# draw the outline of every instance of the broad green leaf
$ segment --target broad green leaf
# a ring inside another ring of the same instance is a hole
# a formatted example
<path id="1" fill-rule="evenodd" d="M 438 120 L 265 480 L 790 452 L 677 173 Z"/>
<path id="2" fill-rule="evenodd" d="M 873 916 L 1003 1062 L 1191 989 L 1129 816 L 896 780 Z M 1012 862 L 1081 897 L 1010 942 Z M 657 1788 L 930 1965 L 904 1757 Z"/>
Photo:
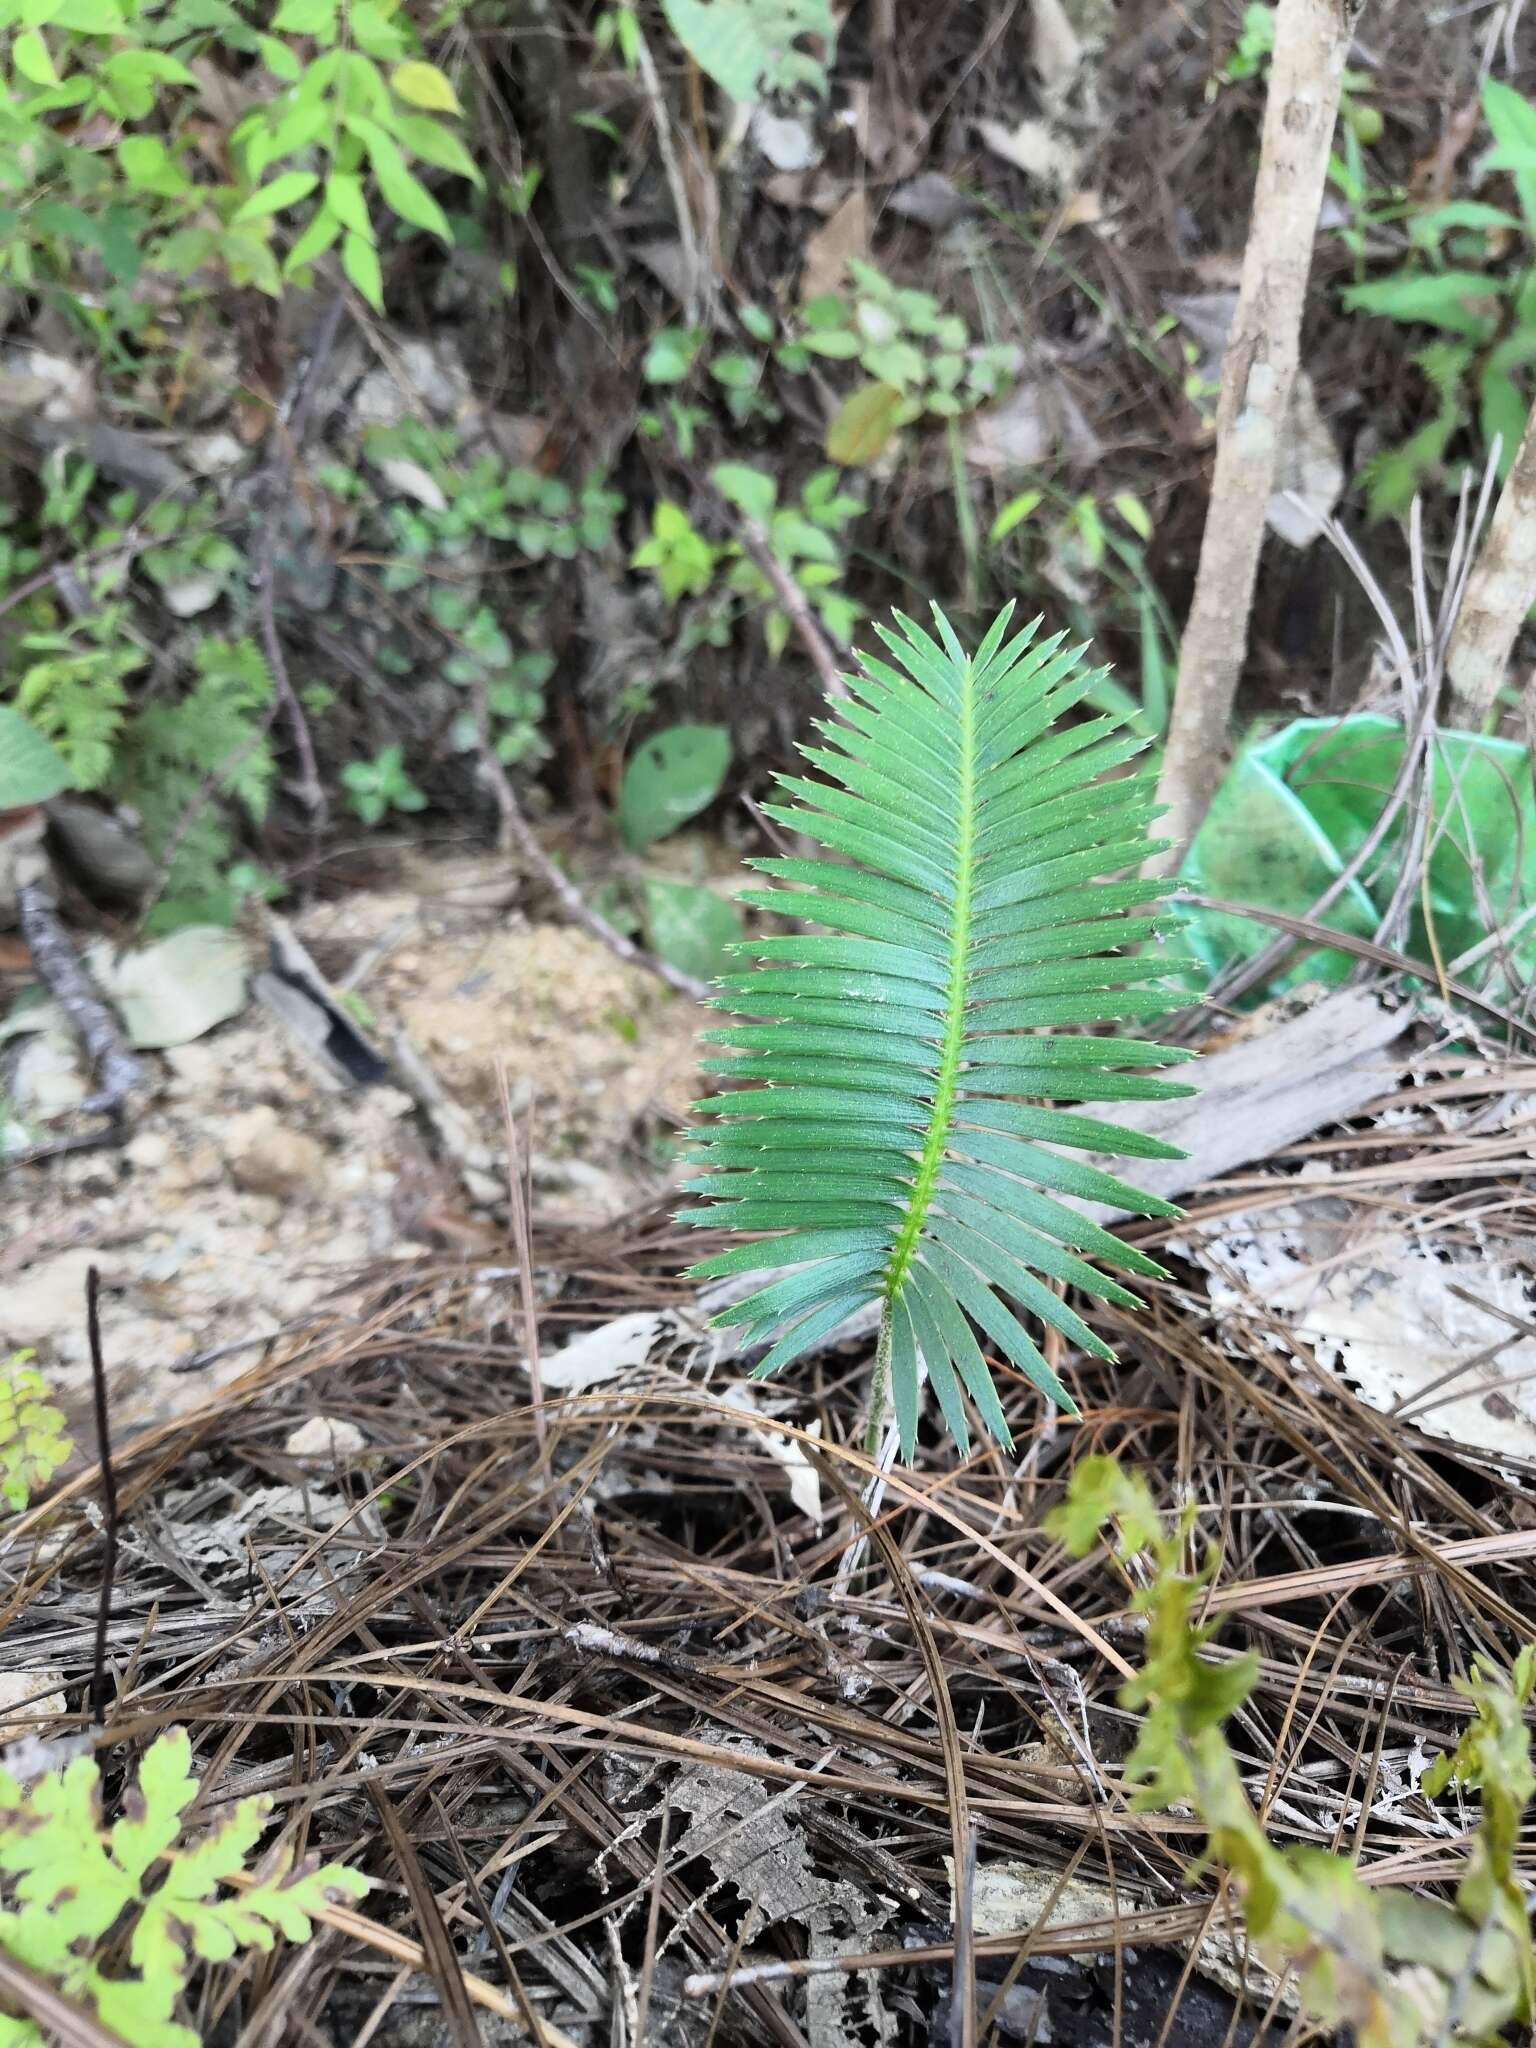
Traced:
<path id="1" fill-rule="evenodd" d="M 399 64 L 391 74 L 390 82 L 395 93 L 410 105 L 431 112 L 462 113 L 462 109 L 451 81 L 435 65 L 419 60 Z"/>
<path id="2" fill-rule="evenodd" d="M 0 813 L 39 804 L 69 788 L 74 780 L 62 754 L 20 712 L 9 706 L 0 705 Z"/>
<path id="3" fill-rule="evenodd" d="M 1499 149 L 1495 154 L 1504 154 L 1515 166 L 1513 175 L 1516 191 L 1529 235 L 1536 238 L 1536 106 L 1515 88 L 1501 80 L 1489 79 L 1483 87 L 1483 112 Z"/>
<path id="4" fill-rule="evenodd" d="M 35 30 L 27 30 L 17 36 L 12 47 L 12 60 L 19 75 L 32 83 L 47 87 L 59 84 L 60 79 L 47 45 L 42 35 Z"/>
<path id="5" fill-rule="evenodd" d="M 446 217 L 438 203 L 408 168 L 394 143 L 381 133 L 369 141 L 369 159 L 382 196 L 393 212 L 408 224 L 438 235 L 448 245 L 452 238 Z"/>
<path id="6" fill-rule="evenodd" d="M 347 19 L 352 38 L 358 48 L 370 57 L 387 62 L 400 58 L 409 46 L 407 38 L 398 24 L 373 0 L 349 0 Z"/>
<path id="7" fill-rule="evenodd" d="M 725 463 L 716 466 L 710 473 L 714 484 L 727 500 L 738 507 L 751 520 L 766 527 L 773 515 L 777 497 L 777 486 L 770 472 L 745 464 Z"/>
<path id="8" fill-rule="evenodd" d="M 464 178 L 478 186 L 483 186 L 483 177 L 463 143 L 452 130 L 427 115 L 400 113 L 395 120 L 394 129 L 399 141 L 421 161 Z"/>
<path id="9" fill-rule="evenodd" d="M 658 331 L 653 337 L 642 364 L 642 374 L 648 383 L 665 385 L 683 382 L 692 369 L 702 337 L 700 330 L 667 327 Z"/>
<path id="10" fill-rule="evenodd" d="M 233 224 L 272 216 L 299 203 L 318 187 L 319 179 L 315 173 L 293 170 L 280 175 L 251 195 L 236 211 L 232 217 Z"/>
<path id="11" fill-rule="evenodd" d="M 361 178 L 356 173 L 333 172 L 325 182 L 325 205 L 343 228 L 370 241 L 375 239 L 373 225 L 366 202 Z"/>
<path id="12" fill-rule="evenodd" d="M 284 262 L 284 275 L 290 275 L 315 260 L 335 243 L 342 231 L 343 224 L 326 205 L 316 212 L 310 224 L 294 243 Z"/>
<path id="13" fill-rule="evenodd" d="M 275 36 L 258 35 L 257 44 L 264 62 L 273 76 L 285 83 L 295 83 L 303 74 L 303 65 L 294 51 Z"/>
<path id="14" fill-rule="evenodd" d="M 116 0 L 60 0 L 60 4 L 50 10 L 48 20 L 52 25 L 82 34 L 107 35 L 123 32 L 127 24 L 123 10 Z"/>
<path id="15" fill-rule="evenodd" d="M 861 466 L 874 462 L 887 448 L 897 429 L 905 402 L 904 392 L 888 382 L 874 382 L 856 388 L 843 402 L 828 424 L 824 449 L 830 460 L 843 466 Z"/>
<path id="16" fill-rule="evenodd" d="M 337 8 L 336 0 L 282 0 L 271 25 L 274 32 L 312 36 L 327 46 L 335 40 Z"/>
<path id="17" fill-rule="evenodd" d="M 647 878 L 644 885 L 646 933 L 650 949 L 677 969 L 705 981 L 716 979 L 731 963 L 731 948 L 743 938 L 742 918 L 733 904 L 705 886 L 657 878 Z"/>
<path id="18" fill-rule="evenodd" d="M 724 727 L 708 725 L 680 725 L 666 729 L 643 741 L 627 764 L 621 786 L 618 814 L 619 829 L 626 845 L 635 852 L 667 835 L 707 806 L 719 793 L 731 760 L 730 736 Z"/>
<path id="19" fill-rule="evenodd" d="M 1504 288 L 1503 281 L 1475 272 L 1401 274 L 1345 288 L 1341 298 L 1346 309 L 1390 318 L 1401 322 L 1431 325 L 1452 333 L 1481 338 L 1491 334 L 1497 317 L 1497 298 Z"/>
<path id="20" fill-rule="evenodd" d="M 1038 490 L 1026 490 L 1013 498 L 996 516 L 989 531 L 989 542 L 995 546 L 1036 510 L 1042 501 L 1042 492 Z"/>
<path id="21" fill-rule="evenodd" d="M 738 391 L 751 391 L 761 380 L 761 365 L 751 357 L 737 352 L 727 352 L 712 359 L 709 366 L 711 376 L 728 389 Z"/>
<path id="22" fill-rule="evenodd" d="M 355 232 L 348 232 L 342 244 L 343 271 L 375 311 L 383 312 L 382 273 L 378 254 L 371 242 Z"/>
<path id="23" fill-rule="evenodd" d="M 771 92 L 792 93 L 802 87 L 822 96 L 827 90 L 827 71 L 836 43 L 837 25 L 828 0 L 661 0 L 668 25 L 690 56 L 731 98 L 748 103 Z M 802 45 L 805 38 L 815 38 L 821 54 L 814 55 Z"/>

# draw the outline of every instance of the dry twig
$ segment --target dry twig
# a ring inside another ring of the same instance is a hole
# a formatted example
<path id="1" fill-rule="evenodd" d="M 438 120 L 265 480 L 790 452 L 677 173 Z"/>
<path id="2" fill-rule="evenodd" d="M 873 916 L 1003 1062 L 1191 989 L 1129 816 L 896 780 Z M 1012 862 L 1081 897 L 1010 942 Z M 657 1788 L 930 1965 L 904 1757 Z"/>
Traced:
<path id="1" fill-rule="evenodd" d="M 1479 730 L 1485 723 L 1506 680 L 1517 634 L 1536 600 L 1536 414 L 1532 412 L 1470 575 L 1445 662 L 1450 689 L 1449 719 L 1453 725 Z"/>
<path id="2" fill-rule="evenodd" d="M 47 882 L 45 869 L 40 861 L 28 877 L 19 883 L 17 898 L 21 928 L 39 981 L 63 1010 L 91 1062 L 97 1091 L 80 1106 L 88 1113 L 107 1113 L 117 1131 L 123 1127 L 130 1098 L 143 1080 L 143 1065 L 129 1048 L 115 1014 L 97 990 L 61 922 Z"/>
<path id="3" fill-rule="evenodd" d="M 1361 0 L 1280 0 L 1259 167 L 1235 318 L 1223 361 L 1215 468 L 1193 603 L 1185 633 L 1159 792 L 1168 812 L 1161 824 L 1171 846 L 1148 865 L 1151 872 L 1172 873 L 1200 823 L 1223 771 L 1231 710 L 1246 649 L 1248 622 L 1269 500 L 1274 491 L 1280 440 L 1298 364 L 1300 325 L 1345 62 Z"/>

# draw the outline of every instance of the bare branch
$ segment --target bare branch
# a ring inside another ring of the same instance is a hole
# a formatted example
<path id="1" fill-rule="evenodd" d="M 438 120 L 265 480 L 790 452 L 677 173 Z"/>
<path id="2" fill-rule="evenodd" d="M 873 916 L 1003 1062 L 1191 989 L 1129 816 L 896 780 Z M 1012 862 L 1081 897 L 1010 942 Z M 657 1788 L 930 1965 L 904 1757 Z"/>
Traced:
<path id="1" fill-rule="evenodd" d="M 1483 542 L 1472 568 L 1448 650 L 1446 666 L 1450 689 L 1449 724 L 1480 730 L 1505 682 L 1519 628 L 1536 600 L 1536 416 L 1534 412 L 1527 425 Z"/>
<path id="2" fill-rule="evenodd" d="M 1233 328 L 1224 359 L 1214 477 L 1191 613 L 1184 634 L 1178 681 L 1159 791 L 1168 811 L 1163 827 L 1172 845 L 1148 870 L 1171 873 L 1197 829 L 1222 774 L 1231 710 L 1246 649 L 1248 624 L 1268 502 L 1275 488 L 1279 440 L 1298 365 L 1300 325 L 1346 57 L 1358 8 L 1351 0 L 1278 0 L 1274 54 L 1256 187 Z"/>

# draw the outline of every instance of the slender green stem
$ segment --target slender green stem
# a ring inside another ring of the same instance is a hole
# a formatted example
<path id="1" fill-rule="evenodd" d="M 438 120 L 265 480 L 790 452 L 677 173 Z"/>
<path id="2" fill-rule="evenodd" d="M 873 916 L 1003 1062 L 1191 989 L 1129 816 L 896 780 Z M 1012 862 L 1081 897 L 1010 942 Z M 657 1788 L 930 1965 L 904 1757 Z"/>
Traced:
<path id="1" fill-rule="evenodd" d="M 944 1165 L 964 1049 L 970 953 L 976 829 L 977 744 L 973 664 L 967 661 L 963 678 L 956 802 L 956 849 L 944 1025 L 928 1123 L 918 1167 L 885 1274 L 886 1306 L 901 1293 Z"/>
<path id="2" fill-rule="evenodd" d="M 866 1437 L 866 1451 L 872 1462 L 878 1460 L 887 1399 L 892 1343 L 893 1301 L 888 1297 L 884 1300 L 869 1395 L 869 1416 Z"/>

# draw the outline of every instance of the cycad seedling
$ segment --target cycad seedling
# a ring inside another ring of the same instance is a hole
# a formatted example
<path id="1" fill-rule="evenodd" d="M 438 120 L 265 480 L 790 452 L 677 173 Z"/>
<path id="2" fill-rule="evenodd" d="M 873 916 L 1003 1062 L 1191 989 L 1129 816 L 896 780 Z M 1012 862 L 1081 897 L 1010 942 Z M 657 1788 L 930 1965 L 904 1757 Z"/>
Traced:
<path id="1" fill-rule="evenodd" d="M 1045 1028 L 1110 1024 L 1166 1011 L 1136 950 L 1156 938 L 1155 883 L 1101 878 L 1137 869 L 1152 848 L 1153 776 L 1106 777 L 1144 744 L 1111 715 L 1056 725 L 1104 677 L 1058 636 L 1037 642 L 1033 625 L 1006 641 L 1010 606 L 970 657 L 936 609 L 937 642 L 906 617 L 880 636 L 900 667 L 867 657 L 821 747 L 803 750 L 824 779 L 780 778 L 795 803 L 768 814 L 842 859 L 766 858 L 752 864 L 790 887 L 744 892 L 744 902 L 818 925 L 819 931 L 758 940 L 758 971 L 724 980 L 719 1005 L 749 1019 L 709 1035 L 728 1049 L 707 1064 L 746 1087 L 708 1103 L 718 1120 L 694 1134 L 708 1206 L 683 1212 L 687 1221 L 773 1234 L 701 1263 L 699 1276 L 790 1268 L 720 1316 L 754 1344 L 775 1339 L 756 1372 L 767 1376 L 807 1352 L 856 1309 L 878 1300 L 882 1309 L 869 1423 L 873 1452 L 890 1385 L 905 1457 L 915 1444 L 922 1359 L 955 1439 L 969 1448 L 962 1383 L 992 1435 L 1007 1446 L 1011 1435 L 976 1332 L 1065 1410 L 1074 1404 L 1015 1311 L 1019 1308 L 1099 1357 L 1113 1356 L 1050 1282 L 1127 1306 L 1137 1298 L 1086 1260 L 1140 1275 L 1162 1270 L 1059 1198 L 1105 1203 L 1144 1216 L 1178 1213 L 1073 1153 L 1179 1157 L 1163 1142 L 1060 1106 L 1191 1093 L 1145 1072 L 1190 1056 L 1156 1044 Z M 1189 963 L 1159 956 L 1152 971 L 1163 975 Z"/>

